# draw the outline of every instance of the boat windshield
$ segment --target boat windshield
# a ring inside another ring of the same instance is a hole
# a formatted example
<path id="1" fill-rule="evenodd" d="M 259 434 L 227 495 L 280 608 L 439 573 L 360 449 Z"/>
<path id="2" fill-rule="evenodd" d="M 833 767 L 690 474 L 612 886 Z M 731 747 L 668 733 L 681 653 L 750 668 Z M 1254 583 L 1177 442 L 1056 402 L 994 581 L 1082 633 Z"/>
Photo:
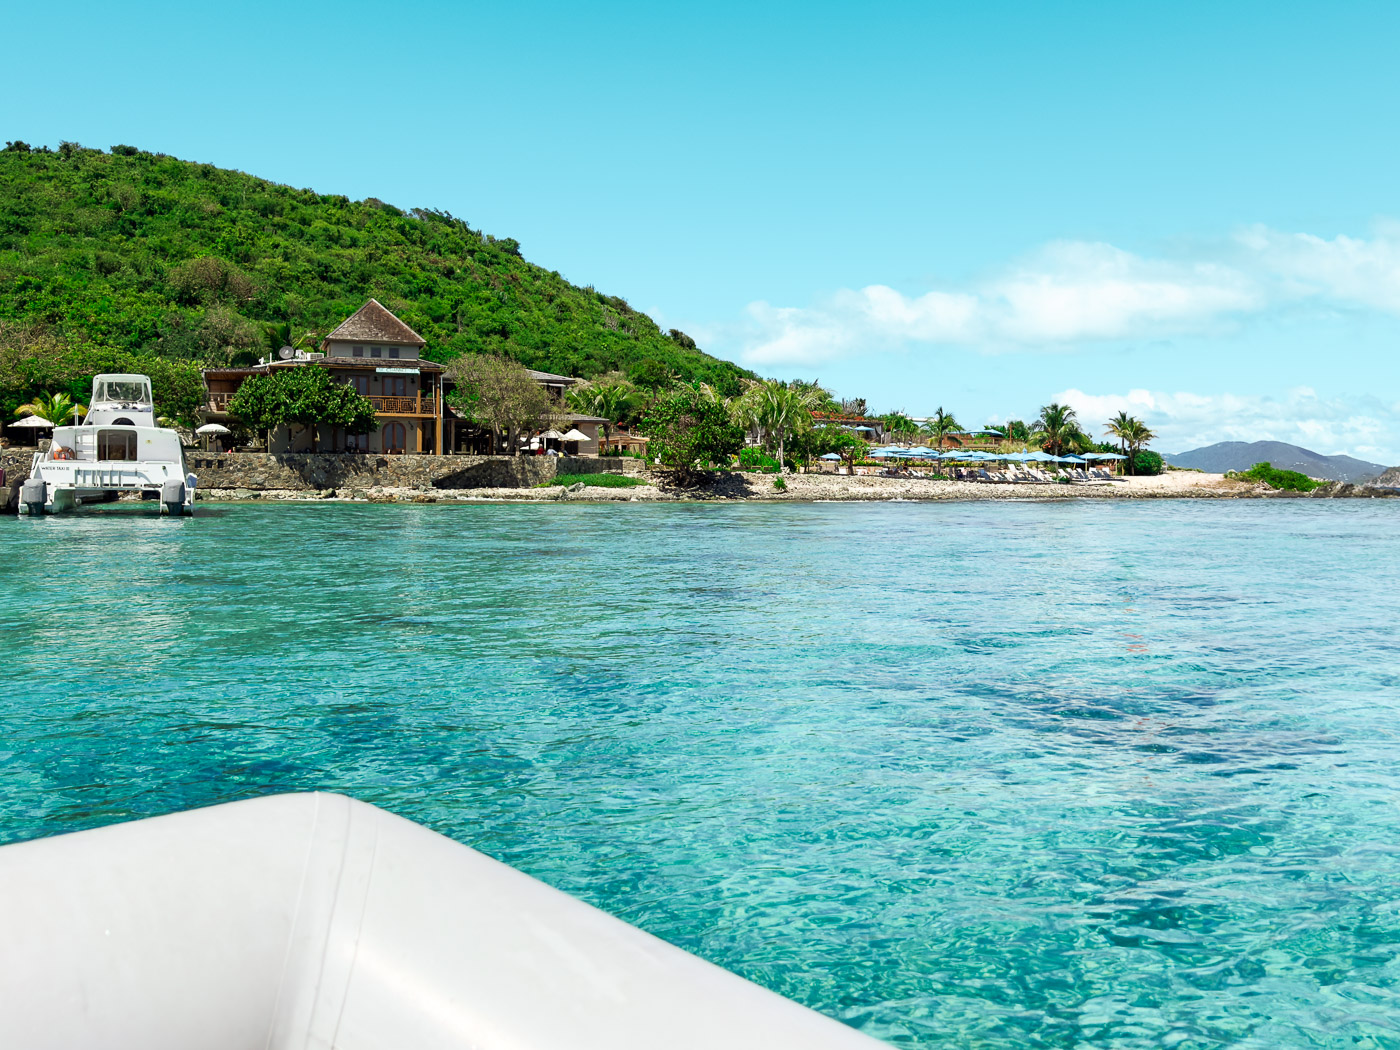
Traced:
<path id="1" fill-rule="evenodd" d="M 151 402 L 148 384 L 138 380 L 107 380 L 100 385 L 96 400 L 110 402 L 127 402 L 147 404 Z"/>

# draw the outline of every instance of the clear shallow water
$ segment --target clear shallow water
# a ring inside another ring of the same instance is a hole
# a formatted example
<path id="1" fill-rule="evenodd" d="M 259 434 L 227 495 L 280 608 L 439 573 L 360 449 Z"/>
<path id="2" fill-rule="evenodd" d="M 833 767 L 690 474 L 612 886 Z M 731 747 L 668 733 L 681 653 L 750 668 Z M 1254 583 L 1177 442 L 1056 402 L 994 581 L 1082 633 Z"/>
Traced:
<path id="1" fill-rule="evenodd" d="M 1389 502 L 706 506 L 224 506 L 182 522 L 114 512 L 0 524 L 0 636 L 8 683 L 0 699 L 0 840 L 9 841 L 270 792 L 322 788 L 346 792 L 432 826 L 737 972 L 904 1047 L 1400 1047 L 1400 645 L 1400 517 Z"/>

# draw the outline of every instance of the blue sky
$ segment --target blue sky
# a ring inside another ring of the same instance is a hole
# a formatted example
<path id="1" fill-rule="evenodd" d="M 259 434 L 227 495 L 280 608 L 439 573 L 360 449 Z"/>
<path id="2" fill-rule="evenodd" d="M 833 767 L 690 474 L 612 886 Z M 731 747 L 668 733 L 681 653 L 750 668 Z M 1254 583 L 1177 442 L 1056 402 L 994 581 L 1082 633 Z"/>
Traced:
<path id="1" fill-rule="evenodd" d="M 1048 399 L 1068 397 L 1093 425 L 1123 406 L 1148 419 L 1166 452 L 1223 439 L 1273 438 L 1389 463 L 1400 462 L 1400 137 L 1400 78 L 1394 59 L 1400 4 L 964 4 L 412 4 L 28 5 L 6 14 L 11 47 L 0 73 L 0 139 L 135 145 L 324 191 L 446 209 L 491 233 L 519 238 L 528 259 L 616 295 L 695 336 L 706 349 L 772 375 L 818 377 L 841 394 L 921 415 L 943 405 L 967 424 L 1032 415 Z"/>

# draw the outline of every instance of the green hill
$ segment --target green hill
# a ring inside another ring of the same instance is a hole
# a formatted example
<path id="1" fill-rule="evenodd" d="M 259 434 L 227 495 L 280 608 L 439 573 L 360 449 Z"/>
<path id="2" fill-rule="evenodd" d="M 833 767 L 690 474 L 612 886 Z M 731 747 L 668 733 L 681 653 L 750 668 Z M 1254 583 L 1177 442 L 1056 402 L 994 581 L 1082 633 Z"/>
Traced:
<path id="1" fill-rule="evenodd" d="M 246 174 L 117 145 L 110 153 L 65 143 L 55 152 L 12 142 L 0 154 L 0 366 L 42 353 L 64 352 L 88 362 L 149 360 L 152 373 L 186 376 L 200 363 L 248 363 L 265 350 L 265 326 L 290 323 L 293 334 L 320 336 L 375 296 L 427 339 L 426 356 L 444 362 L 463 352 L 498 351 L 540 370 L 586 377 L 620 369 L 643 385 L 662 386 L 674 379 L 707 381 L 732 392 L 750 372 L 701 352 L 683 332 L 665 332 L 621 298 L 569 284 L 559 274 L 524 261 L 517 241 L 492 237 L 446 213 L 422 208 L 405 212 L 375 199 L 360 201 L 277 184 Z M 65 371 L 39 368 L 40 376 L 0 377 L 0 411 L 8 412 L 24 389 Z"/>

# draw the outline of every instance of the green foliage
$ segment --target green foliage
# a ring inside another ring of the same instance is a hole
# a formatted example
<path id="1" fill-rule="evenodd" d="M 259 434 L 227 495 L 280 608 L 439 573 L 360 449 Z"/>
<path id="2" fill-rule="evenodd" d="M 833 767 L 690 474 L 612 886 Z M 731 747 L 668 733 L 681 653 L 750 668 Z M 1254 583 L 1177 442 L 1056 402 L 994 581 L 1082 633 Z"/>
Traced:
<path id="1" fill-rule="evenodd" d="M 150 376 L 157 416 L 165 416 L 187 425 L 194 422 L 205 393 L 198 365 L 192 361 L 168 359 L 106 348 L 68 345 L 58 339 L 47 326 L 18 324 L 0 320 L 0 418 L 12 418 L 19 406 L 49 392 L 65 392 L 75 400 L 85 402 L 91 391 L 93 377 L 100 373 L 141 373 Z"/>
<path id="2" fill-rule="evenodd" d="M 597 416 L 604 420 L 600 425 L 603 435 L 603 444 L 607 445 L 611 438 L 614 427 L 618 424 L 632 419 L 644 399 L 640 391 L 626 381 L 608 377 L 607 381 L 601 380 L 570 391 L 566 399 L 569 406 L 577 411 Z"/>
<path id="3" fill-rule="evenodd" d="M 1161 455 L 1151 451 L 1138 451 L 1132 455 L 1130 462 L 1132 473 L 1137 475 L 1152 476 L 1162 473 L 1165 468 L 1165 464 Z"/>
<path id="4" fill-rule="evenodd" d="M 946 413 L 940 405 L 932 417 L 928 419 L 921 429 L 941 450 L 947 443 L 958 447 L 961 443 L 959 438 L 951 436 L 961 432 L 961 426 L 951 413 Z"/>
<path id="5" fill-rule="evenodd" d="M 1270 462 L 1264 462 L 1253 465 L 1249 470 L 1230 475 L 1246 480 L 1262 482 L 1277 490 L 1309 492 L 1317 488 L 1321 483 L 1300 472 L 1273 468 Z"/>
<path id="6" fill-rule="evenodd" d="M 18 406 L 15 415 L 32 415 L 44 420 L 55 426 L 63 426 L 75 423 L 87 413 L 87 407 L 65 392 L 42 394 L 28 403 Z"/>
<path id="7" fill-rule="evenodd" d="M 620 298 L 571 285 L 558 274 L 523 261 L 518 241 L 488 236 L 448 213 L 420 208 L 406 212 L 372 199 L 360 202 L 280 185 L 250 175 L 119 146 L 110 154 L 65 142 L 56 153 L 11 141 L 0 154 L 0 319 L 44 326 L 66 348 L 227 364 L 240 362 L 261 345 L 264 325 L 287 325 L 316 341 L 373 295 L 425 337 L 427 358 L 444 362 L 468 352 L 506 355 L 531 368 L 587 378 L 622 369 L 640 385 L 661 389 L 675 381 L 707 381 L 731 396 L 752 373 L 703 353 L 683 333 L 667 333 Z M 127 370 L 156 376 L 151 366 L 135 365 Z"/>
<path id="8" fill-rule="evenodd" d="M 740 450 L 738 458 L 740 470 L 755 471 L 769 473 L 777 473 L 780 469 L 780 465 L 776 459 L 758 447 L 746 446 Z"/>
<path id="9" fill-rule="evenodd" d="M 542 483 L 534 487 L 540 488 L 558 486 L 571 486 L 578 483 L 591 487 L 614 488 L 624 488 L 650 485 L 649 479 L 635 476 L 611 473 L 601 473 L 599 474 L 557 474 L 552 481 Z"/>
<path id="10" fill-rule="evenodd" d="M 281 425 L 311 427 L 321 425 L 339 428 L 351 434 L 367 434 L 377 426 L 373 404 L 347 385 L 335 382 L 327 369 L 315 365 L 278 369 L 267 375 L 250 376 L 229 401 L 228 413 L 242 425 L 255 431 L 270 431 Z"/>
<path id="11" fill-rule="evenodd" d="M 730 421 L 728 409 L 724 403 L 698 387 L 682 386 L 663 392 L 653 398 L 640 425 L 640 430 L 651 439 L 649 450 L 661 463 L 686 476 L 711 464 L 726 464 L 744 445 L 744 430 Z"/>
<path id="12" fill-rule="evenodd" d="M 773 478 L 773 486 L 776 491 L 786 491 L 788 486 L 785 480 L 780 476 Z"/>
<path id="13" fill-rule="evenodd" d="M 1043 407 L 1034 425 L 1034 430 L 1029 439 L 1039 444 L 1042 449 L 1054 455 L 1062 455 L 1070 451 L 1087 448 L 1091 441 L 1081 430 L 1075 411 L 1072 407 L 1054 402 Z"/>

